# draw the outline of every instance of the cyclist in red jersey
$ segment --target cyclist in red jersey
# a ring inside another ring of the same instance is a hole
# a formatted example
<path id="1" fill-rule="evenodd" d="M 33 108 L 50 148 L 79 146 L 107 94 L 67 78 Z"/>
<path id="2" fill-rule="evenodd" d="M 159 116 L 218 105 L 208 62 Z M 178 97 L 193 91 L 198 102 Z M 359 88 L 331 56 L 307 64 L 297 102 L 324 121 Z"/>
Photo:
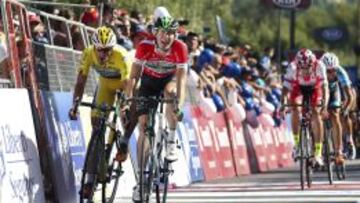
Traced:
<path id="1" fill-rule="evenodd" d="M 306 91 L 311 91 L 311 100 L 310 102 L 312 110 L 312 126 L 315 143 L 315 160 L 318 165 L 323 165 L 322 154 L 322 144 L 324 131 L 323 128 L 323 123 L 321 113 L 327 114 L 327 107 L 329 96 L 327 84 L 328 84 L 327 80 L 326 69 L 322 62 L 316 59 L 315 55 L 309 49 L 300 49 L 296 55 L 295 61 L 290 64 L 285 74 L 281 101 L 283 105 L 290 91 L 290 95 L 289 104 L 292 105 L 301 104 L 302 96 Z M 295 143 L 293 155 L 295 159 L 298 155 L 300 123 L 301 108 L 297 107 L 292 107 L 292 112 L 291 116 L 292 128 Z M 284 112 L 284 106 L 282 106 L 280 111 Z M 319 108 L 318 104 L 323 104 L 323 106 Z"/>
<path id="2" fill-rule="evenodd" d="M 157 7 L 154 13 L 154 25 L 153 32 L 154 36 L 142 41 L 137 48 L 130 76 L 130 81 L 127 87 L 126 93 L 129 98 L 133 96 L 133 91 L 137 86 L 139 79 L 141 82 L 137 93 L 139 97 L 158 96 L 163 93 L 165 98 L 172 98 L 176 97 L 178 100 L 178 106 L 170 105 L 166 105 L 166 114 L 169 130 L 166 147 L 166 158 L 170 161 L 177 161 L 177 147 L 175 135 L 179 115 L 183 113 L 179 110 L 183 103 L 185 97 L 186 75 L 188 64 L 188 53 L 186 45 L 176 38 L 178 26 L 178 22 L 172 18 L 166 8 L 162 7 Z M 138 162 L 140 161 L 141 151 L 141 144 L 145 138 L 144 150 L 147 158 L 149 156 L 148 149 L 149 149 L 148 142 L 144 134 L 145 128 L 148 118 L 149 107 L 137 105 L 139 131 L 139 135 L 137 147 L 138 155 Z M 139 184 L 134 188 L 133 201 L 140 201 Z M 155 107 L 156 109 L 157 104 L 151 104 L 150 108 Z"/>

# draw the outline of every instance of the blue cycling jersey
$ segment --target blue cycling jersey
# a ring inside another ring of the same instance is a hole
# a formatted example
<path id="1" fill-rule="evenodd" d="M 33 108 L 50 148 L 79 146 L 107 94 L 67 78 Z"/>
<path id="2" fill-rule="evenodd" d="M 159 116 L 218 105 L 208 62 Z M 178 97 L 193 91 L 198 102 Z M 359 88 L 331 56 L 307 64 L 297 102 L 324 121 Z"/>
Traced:
<path id="1" fill-rule="evenodd" d="M 337 77 L 336 79 L 338 80 L 333 81 L 329 81 L 330 83 L 334 82 L 339 81 L 339 83 L 342 88 L 345 87 L 350 87 L 351 85 L 351 80 L 350 80 L 348 75 L 346 71 L 340 66 L 337 68 L 336 75 L 337 73 Z"/>

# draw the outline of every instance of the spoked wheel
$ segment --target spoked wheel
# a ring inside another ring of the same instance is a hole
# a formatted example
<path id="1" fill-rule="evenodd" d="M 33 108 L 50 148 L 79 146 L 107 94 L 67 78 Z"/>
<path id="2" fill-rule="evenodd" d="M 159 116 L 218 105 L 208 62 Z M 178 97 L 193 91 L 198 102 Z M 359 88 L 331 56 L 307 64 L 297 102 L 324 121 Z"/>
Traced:
<path id="1" fill-rule="evenodd" d="M 332 139 L 332 135 L 330 130 L 328 129 L 326 129 L 326 133 L 324 143 L 324 153 L 325 165 L 328 176 L 329 184 L 332 185 L 333 183 L 333 172 L 334 166 L 333 157 L 334 155 L 332 145 L 333 147 Z"/>
<path id="2" fill-rule="evenodd" d="M 80 203 L 82 203 L 93 202 L 94 194 L 96 190 L 98 183 L 98 176 L 97 174 L 99 170 L 98 164 L 102 155 L 103 150 L 100 150 L 102 146 L 101 145 L 101 139 L 98 138 L 100 137 L 95 135 L 91 137 L 88 149 L 86 153 L 85 163 L 84 164 L 82 177 L 81 181 L 81 185 L 79 193 L 80 199 Z M 90 176 L 93 180 L 91 183 L 88 179 Z"/>
<path id="3" fill-rule="evenodd" d="M 121 163 L 120 163 L 113 158 L 112 158 L 110 162 L 107 164 L 106 179 L 102 184 L 102 203 L 110 203 L 114 202 L 114 201 L 120 178 L 123 174 L 125 172 L 123 172 Z"/>
<path id="4" fill-rule="evenodd" d="M 156 197 L 157 203 L 166 203 L 167 197 L 168 188 L 169 180 L 169 175 L 171 172 L 170 164 L 165 158 L 164 161 L 162 168 L 160 170 L 160 180 L 159 184 L 156 185 Z M 162 188 L 162 197 L 161 194 L 161 189 Z M 159 186 L 163 186 L 161 187 Z"/>
<path id="5" fill-rule="evenodd" d="M 345 180 L 346 176 L 346 172 L 345 163 L 344 163 L 340 165 L 336 164 L 336 167 L 335 165 L 338 180 Z"/>
<path id="6" fill-rule="evenodd" d="M 305 186 L 306 166 L 306 161 L 305 146 L 306 148 L 305 141 L 306 132 L 305 130 L 302 126 L 301 128 L 300 137 L 300 158 L 299 156 L 300 162 L 300 178 L 301 188 L 303 191 Z"/>
<path id="7" fill-rule="evenodd" d="M 308 157 L 306 160 L 306 176 L 307 184 L 308 188 L 311 188 L 312 182 L 313 166 L 312 162 Z"/>
<path id="8" fill-rule="evenodd" d="M 150 202 L 153 184 L 154 170 L 153 157 L 150 155 L 146 165 L 145 160 L 145 152 L 144 148 L 145 144 L 145 140 L 149 138 L 149 136 L 147 136 L 148 138 L 143 139 L 142 144 L 141 142 L 142 150 L 140 168 L 139 182 L 140 190 L 140 195 L 141 203 L 145 202 L 148 203 Z"/>

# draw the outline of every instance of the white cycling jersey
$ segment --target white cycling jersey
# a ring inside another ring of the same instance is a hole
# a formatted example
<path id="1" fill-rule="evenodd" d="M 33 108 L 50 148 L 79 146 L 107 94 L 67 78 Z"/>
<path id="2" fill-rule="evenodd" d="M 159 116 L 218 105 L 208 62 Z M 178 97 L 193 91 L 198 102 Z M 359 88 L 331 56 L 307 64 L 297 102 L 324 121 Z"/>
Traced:
<path id="1" fill-rule="evenodd" d="M 295 62 L 290 63 L 287 69 L 287 71 L 284 77 L 284 83 L 283 85 L 287 88 L 291 90 L 293 85 L 295 84 L 299 85 L 310 86 L 320 85 L 324 83 L 328 83 L 327 81 L 326 68 L 325 66 L 321 61 L 317 60 L 314 65 L 311 69 L 309 73 L 310 74 L 305 74 L 305 71 L 301 71 L 299 68 L 298 70 Z"/>

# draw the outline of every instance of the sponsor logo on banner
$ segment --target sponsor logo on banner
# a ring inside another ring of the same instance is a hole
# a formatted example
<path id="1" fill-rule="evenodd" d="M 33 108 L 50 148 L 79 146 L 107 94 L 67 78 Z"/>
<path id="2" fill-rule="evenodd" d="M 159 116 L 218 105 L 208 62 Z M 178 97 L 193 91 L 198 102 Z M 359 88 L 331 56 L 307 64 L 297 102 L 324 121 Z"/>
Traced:
<path id="1" fill-rule="evenodd" d="M 68 117 L 68 111 L 71 107 L 72 103 L 72 97 L 71 93 L 61 92 L 47 93 L 43 92 L 44 106 L 46 117 L 46 125 L 49 138 L 52 147 L 52 167 L 54 171 L 54 178 L 56 181 L 55 186 L 58 199 L 59 202 L 76 202 L 78 198 L 78 194 L 77 191 L 79 191 L 83 165 L 86 151 L 85 144 L 85 139 L 80 120 L 74 121 L 70 121 Z"/>
<path id="2" fill-rule="evenodd" d="M 8 98 L 0 101 L 0 111 L 4 116 L 0 116 L 0 202 L 30 202 L 43 203 L 45 202 L 42 181 L 36 138 L 31 109 L 28 95 L 26 89 L 0 89 L 0 97 L 5 98 Z"/>
<path id="3" fill-rule="evenodd" d="M 316 38 L 326 43 L 331 44 L 337 43 L 344 42 L 348 40 L 348 34 L 349 36 L 347 29 L 344 27 L 334 26 L 330 26 L 332 27 L 323 27 L 315 29 L 314 34 L 315 38 Z"/>
<path id="4" fill-rule="evenodd" d="M 190 106 L 185 106 L 184 110 L 184 114 L 183 125 L 179 125 L 185 129 L 182 130 L 186 133 L 181 135 L 184 136 L 183 142 L 189 142 L 183 145 L 184 146 L 188 146 L 189 148 L 184 147 L 184 151 L 188 160 L 188 164 L 190 169 L 190 173 L 191 179 L 192 182 L 205 180 L 204 179 L 204 175 L 203 170 L 201 165 L 200 154 L 198 147 L 199 147 L 196 137 L 196 132 L 191 117 L 191 111 L 189 107 Z M 187 137 L 187 141 L 186 139 L 185 137 Z"/>
<path id="5" fill-rule="evenodd" d="M 262 3 L 266 5 L 266 6 L 279 8 L 284 9 L 307 9 L 311 6 L 312 2 L 312 0 L 262 0 Z"/>

